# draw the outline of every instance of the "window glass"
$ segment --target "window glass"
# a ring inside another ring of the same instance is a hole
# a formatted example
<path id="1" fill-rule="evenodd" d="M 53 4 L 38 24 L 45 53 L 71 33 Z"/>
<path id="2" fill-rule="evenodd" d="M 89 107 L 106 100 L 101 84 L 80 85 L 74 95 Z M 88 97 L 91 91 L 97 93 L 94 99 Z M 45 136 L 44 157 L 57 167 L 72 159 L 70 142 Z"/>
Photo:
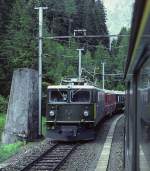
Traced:
<path id="1" fill-rule="evenodd" d="M 71 101 L 74 102 L 89 102 L 90 100 L 90 92 L 89 91 L 81 90 L 72 90 L 71 95 Z"/>
<path id="2" fill-rule="evenodd" d="M 66 90 L 62 90 L 58 89 L 59 90 L 52 90 L 50 94 L 50 101 L 53 102 L 67 102 L 68 100 L 68 94 Z"/>
<path id="3" fill-rule="evenodd" d="M 146 171 L 150 169 L 150 58 L 142 67 L 141 71 L 140 72 L 140 76 L 138 82 L 138 113 L 139 123 L 138 127 L 139 131 L 139 167 L 141 171 L 146 170 Z"/>

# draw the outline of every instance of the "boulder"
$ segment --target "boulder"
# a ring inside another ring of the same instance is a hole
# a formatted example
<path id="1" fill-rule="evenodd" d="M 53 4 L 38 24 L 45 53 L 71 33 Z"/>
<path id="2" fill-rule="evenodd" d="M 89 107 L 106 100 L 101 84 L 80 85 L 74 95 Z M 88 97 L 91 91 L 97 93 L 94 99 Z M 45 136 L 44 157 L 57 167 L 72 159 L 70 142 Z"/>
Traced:
<path id="1" fill-rule="evenodd" d="M 2 137 L 2 143 L 13 143 L 17 141 L 18 140 L 33 140 L 37 138 L 38 138 L 38 129 L 39 125 L 38 118 L 38 72 L 35 70 L 24 68 L 21 69 L 16 69 L 18 70 L 14 71 L 12 81 L 10 94 L 8 107 L 5 128 Z"/>

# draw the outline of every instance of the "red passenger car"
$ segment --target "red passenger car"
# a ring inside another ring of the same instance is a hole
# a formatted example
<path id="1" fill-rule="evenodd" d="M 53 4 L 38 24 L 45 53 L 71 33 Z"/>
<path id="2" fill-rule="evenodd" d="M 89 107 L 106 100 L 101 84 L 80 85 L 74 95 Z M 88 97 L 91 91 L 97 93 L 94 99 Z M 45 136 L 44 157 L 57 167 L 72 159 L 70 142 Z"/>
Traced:
<path id="1" fill-rule="evenodd" d="M 105 90 L 104 89 L 105 94 L 104 101 L 104 107 L 105 115 L 110 115 L 114 113 L 116 108 L 116 96 L 114 92 L 115 91 Z"/>

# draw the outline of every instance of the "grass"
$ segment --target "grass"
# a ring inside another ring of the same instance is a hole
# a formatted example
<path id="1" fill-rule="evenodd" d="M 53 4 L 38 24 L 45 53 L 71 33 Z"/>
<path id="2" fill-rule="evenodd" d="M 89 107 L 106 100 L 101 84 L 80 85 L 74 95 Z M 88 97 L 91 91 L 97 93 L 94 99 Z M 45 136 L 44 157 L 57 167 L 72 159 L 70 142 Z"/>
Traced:
<path id="1" fill-rule="evenodd" d="M 0 144 L 0 162 L 2 162 L 10 157 L 19 151 L 20 147 L 24 144 L 21 142 L 17 142 L 13 144 Z M 1 136 L 3 132 L 6 120 L 6 115 L 2 113 L 0 113 L 0 139 L 1 141 Z"/>
<path id="2" fill-rule="evenodd" d="M 23 144 L 22 142 L 17 142 L 13 144 L 10 144 L 0 145 L 0 162 L 2 162 L 10 157 L 19 151 L 20 147 L 24 145 Z"/>
<path id="3" fill-rule="evenodd" d="M 24 144 L 24 143 L 19 141 L 13 144 L 0 144 L 0 163 L 4 161 L 12 156 L 17 153 Z M 5 125 L 6 118 L 6 115 L 1 113 L 0 114 L 0 138 L 1 140 L 1 136 Z M 46 134 L 46 127 L 45 120 L 46 122 L 46 117 L 43 116 L 42 119 L 42 133 L 44 137 Z"/>

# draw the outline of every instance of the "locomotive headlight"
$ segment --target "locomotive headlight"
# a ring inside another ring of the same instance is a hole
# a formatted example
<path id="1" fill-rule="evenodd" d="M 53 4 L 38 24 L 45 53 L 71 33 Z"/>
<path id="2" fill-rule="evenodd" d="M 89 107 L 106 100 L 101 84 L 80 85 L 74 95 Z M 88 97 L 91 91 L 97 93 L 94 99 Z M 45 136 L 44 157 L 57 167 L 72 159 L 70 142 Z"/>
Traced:
<path id="1" fill-rule="evenodd" d="M 89 113 L 86 109 L 86 111 L 84 111 L 83 115 L 86 117 L 90 116 L 89 115 Z"/>
<path id="2" fill-rule="evenodd" d="M 51 110 L 49 113 L 49 114 L 52 118 L 55 114 L 54 111 Z"/>

